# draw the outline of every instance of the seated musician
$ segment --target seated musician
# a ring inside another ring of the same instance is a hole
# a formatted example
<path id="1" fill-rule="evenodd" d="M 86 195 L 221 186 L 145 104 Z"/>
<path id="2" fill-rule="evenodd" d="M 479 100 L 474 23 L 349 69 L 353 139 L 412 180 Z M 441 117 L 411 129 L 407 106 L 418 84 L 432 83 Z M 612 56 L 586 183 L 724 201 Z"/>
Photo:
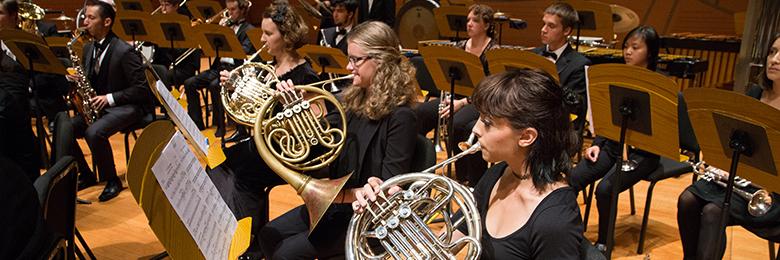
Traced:
<path id="1" fill-rule="evenodd" d="M 466 27 L 469 38 L 456 43 L 456 47 L 461 48 L 480 58 L 486 75 L 488 74 L 486 52 L 500 46 L 493 38 L 495 29 L 493 22 L 493 15 L 494 11 L 489 5 L 475 4 L 469 7 L 468 20 Z M 456 95 L 454 106 L 455 115 L 453 123 L 455 132 L 451 136 L 456 142 L 464 140 L 468 137 L 479 115 L 475 108 L 470 105 L 466 97 Z M 425 135 L 436 127 L 439 117 L 448 118 L 450 111 L 448 97 L 443 101 L 445 105 L 440 111 L 440 100 L 436 99 L 423 103 L 415 109 L 419 122 L 418 133 Z M 475 185 L 487 167 L 487 163 L 478 154 L 468 155 L 456 162 L 455 166 L 458 180 Z"/>
<path id="2" fill-rule="evenodd" d="M 474 196 L 482 223 L 481 259 L 580 259 L 580 246 L 583 229 L 575 190 L 568 186 L 565 173 L 571 166 L 569 151 L 576 142 L 575 134 L 569 121 L 569 113 L 562 89 L 549 74 L 535 70 L 521 69 L 488 76 L 476 88 L 472 98 L 480 117 L 473 131 L 481 145 L 482 156 L 486 161 L 498 163 L 486 171 L 475 187 Z M 375 201 L 381 181 L 372 177 L 353 204 L 356 212 L 362 212 L 368 201 Z M 461 229 L 453 234 L 452 241 L 459 239 L 466 231 Z"/>
<path id="3" fill-rule="evenodd" d="M 677 207 L 678 211 L 677 220 L 685 259 L 720 259 L 724 256 L 726 239 L 725 230 L 720 227 L 720 217 L 723 209 L 721 208 L 725 195 L 726 189 L 708 181 L 701 179 L 683 191 L 679 198 Z M 760 217 L 752 217 L 747 211 L 747 201 L 740 196 L 731 196 L 731 203 L 728 215 L 728 225 L 739 225 L 763 238 L 776 241 L 780 238 L 777 234 L 780 226 L 780 205 L 777 204 L 778 194 L 772 193 L 774 200 L 770 211 Z M 753 85 L 748 90 L 747 95 L 757 99 L 775 108 L 780 109 L 780 96 L 776 93 L 780 87 L 780 34 L 775 34 L 766 53 L 765 69 L 759 78 L 760 86 Z M 758 189 L 747 186 L 746 191 L 752 193 Z M 722 235 L 723 241 L 716 241 L 719 231 Z"/>
<path id="4" fill-rule="evenodd" d="M 296 50 L 305 44 L 308 27 L 301 16 L 294 11 L 289 5 L 283 3 L 270 5 L 264 10 L 261 25 L 263 31 L 262 40 L 266 44 L 268 52 L 273 56 L 272 64 L 278 79 L 282 81 L 290 80 L 293 84 L 304 85 L 318 81 L 318 77 L 308 61 L 299 55 Z M 227 158 L 225 165 L 235 173 L 235 195 L 238 206 L 237 213 L 240 217 L 252 216 L 253 220 L 253 234 L 257 234 L 258 230 L 265 224 L 261 220 L 261 206 L 268 201 L 261 201 L 260 191 L 267 187 L 271 187 L 285 183 L 272 172 L 258 155 L 254 141 L 248 138 L 248 134 L 243 134 L 241 141 L 225 150 Z M 249 250 L 248 255 L 256 255 L 261 251 L 254 242 Z M 220 80 L 224 82 L 228 79 L 229 72 L 223 69 L 220 73 Z"/>
<path id="5" fill-rule="evenodd" d="M 0 41 L 2 48 L 0 52 L 0 97 L 0 144 L 0 157 L 4 156 L 19 165 L 31 183 L 39 176 L 40 157 L 39 149 L 31 128 L 30 107 L 28 100 L 28 94 L 29 80 L 27 72 L 10 51 L 3 41 Z M 17 14 L 18 10 L 18 3 L 14 0 L 2 0 L 0 4 L 0 30 L 17 28 L 18 20 Z"/>
<path id="6" fill-rule="evenodd" d="M 152 66 L 157 73 L 163 80 L 165 84 L 169 89 L 173 87 L 183 84 L 185 80 L 193 77 L 200 68 L 201 51 L 196 51 L 185 58 L 179 63 L 175 65 L 174 70 L 170 71 L 169 66 L 177 60 L 188 49 L 178 48 L 173 49 L 163 46 L 156 46 L 152 62 Z M 171 14 L 176 13 L 190 17 L 192 16 L 186 6 L 178 7 L 182 0 L 160 0 L 160 12 L 163 14 Z"/>
<path id="7" fill-rule="evenodd" d="M 369 21 L 379 21 L 384 23 L 391 27 L 395 26 L 396 12 L 396 5 L 395 0 L 360 0 L 359 6 L 358 17 L 358 23 L 363 23 Z"/>
<path id="8" fill-rule="evenodd" d="M 229 58 L 222 58 L 212 63 L 210 69 L 202 72 L 198 75 L 187 79 L 184 82 L 188 106 L 188 113 L 200 130 L 206 129 L 202 117 L 202 113 L 199 89 L 207 87 L 211 97 L 213 116 L 212 120 L 213 124 L 217 126 L 216 136 L 220 137 L 224 136 L 225 130 L 225 123 L 224 110 L 221 104 L 219 78 L 219 70 L 229 70 L 236 67 L 241 64 L 244 60 Z M 235 32 L 242 47 L 244 52 L 248 55 L 256 52 L 246 32 L 248 29 L 255 28 L 244 19 L 249 11 L 249 0 L 226 0 L 226 8 L 229 16 L 220 21 L 220 25 L 229 27 Z"/>
<path id="9" fill-rule="evenodd" d="M 325 259 L 342 256 L 344 252 L 347 226 L 353 212 L 350 205 L 355 199 L 355 193 L 370 178 L 386 179 L 393 176 L 409 172 L 415 149 L 416 118 L 411 108 L 417 97 L 413 67 L 401 54 L 398 47 L 400 42 L 393 30 L 381 22 L 368 22 L 356 26 L 347 38 L 350 61 L 347 68 L 355 75 L 352 86 L 345 90 L 343 103 L 346 111 L 347 135 L 344 150 L 329 168 L 330 178 L 337 178 L 352 173 L 351 177 L 312 233 L 309 235 L 309 218 L 305 206 L 299 206 L 268 223 L 261 231 L 261 246 L 267 259 Z M 279 86 L 289 91 L 289 82 Z"/>
<path id="10" fill-rule="evenodd" d="M 574 123 L 575 131 L 581 131 L 584 125 L 587 107 L 585 95 L 586 95 L 585 66 L 590 65 L 590 61 L 581 54 L 576 51 L 568 44 L 567 39 L 573 32 L 578 21 L 578 15 L 576 11 L 570 4 L 563 2 L 556 2 L 545 9 L 542 20 L 544 24 L 541 30 L 541 40 L 544 45 L 533 49 L 532 52 L 545 56 L 556 64 L 557 69 L 561 85 L 567 93 L 567 98 L 578 100 L 578 104 L 572 108 L 572 113 L 578 116 Z"/>
<path id="11" fill-rule="evenodd" d="M 83 72 L 97 94 L 91 101 L 94 110 L 102 114 L 93 124 L 87 124 L 83 116 L 79 115 L 71 119 L 74 129 L 74 134 L 78 137 L 85 137 L 102 180 L 106 180 L 106 185 L 99 197 L 99 201 L 107 201 L 117 196 L 123 187 L 121 181 L 117 176 L 114 159 L 109 137 L 137 122 L 144 116 L 153 112 L 151 93 L 148 87 L 140 55 L 128 44 L 116 36 L 112 30 L 116 14 L 112 5 L 102 1 L 90 0 L 87 4 L 84 22 L 87 31 L 95 40 L 84 45 L 81 62 Z M 82 187 L 95 183 L 95 176 L 89 172 L 86 162 L 80 149 L 76 149 L 76 156 L 81 172 Z M 78 80 L 78 75 L 67 75 L 72 82 Z"/>
<path id="12" fill-rule="evenodd" d="M 348 34 L 354 26 L 356 21 L 356 13 L 358 5 L 356 0 L 335 0 L 331 2 L 332 10 L 332 18 L 335 26 L 321 29 L 318 35 L 318 40 L 317 42 L 324 46 L 340 49 L 346 56 L 347 52 L 347 43 L 346 39 Z M 332 83 L 336 88 L 330 90 L 334 92 L 340 92 L 340 90 L 349 86 L 351 82 L 344 80 Z M 326 80 L 330 78 L 327 73 L 320 76 L 322 80 Z"/>
<path id="13" fill-rule="evenodd" d="M 595 192 L 599 218 L 598 237 L 596 247 L 602 251 L 606 251 L 607 225 L 612 208 L 610 204 L 612 193 L 612 178 L 618 171 L 614 170 L 610 171 L 620 157 L 622 149 L 618 142 L 600 136 L 596 136 L 590 147 L 585 151 L 584 160 L 577 164 L 570 174 L 570 185 L 576 190 L 584 190 L 588 184 L 593 184 L 601 178 Z M 626 36 L 622 46 L 626 64 L 643 67 L 649 70 L 656 71 L 660 40 L 655 30 L 649 26 L 641 26 L 633 29 Z M 625 191 L 654 171 L 658 166 L 660 156 L 642 150 L 630 149 L 628 153 L 628 159 L 637 163 L 637 167 L 633 170 L 622 173 L 620 188 L 620 192 Z"/>

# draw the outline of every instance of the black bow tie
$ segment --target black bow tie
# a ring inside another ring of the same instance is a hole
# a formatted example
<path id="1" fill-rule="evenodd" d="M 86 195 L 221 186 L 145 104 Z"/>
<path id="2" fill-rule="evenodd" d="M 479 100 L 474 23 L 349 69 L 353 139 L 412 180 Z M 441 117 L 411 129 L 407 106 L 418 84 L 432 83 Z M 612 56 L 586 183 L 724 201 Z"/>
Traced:
<path id="1" fill-rule="evenodd" d="M 103 43 L 96 41 L 94 42 L 94 46 L 97 52 L 99 52 L 103 50 L 106 47 L 107 43 L 105 40 Z"/>
<path id="2" fill-rule="evenodd" d="M 556 59 L 558 58 L 556 53 L 544 50 L 543 52 L 542 50 L 542 56 L 546 57 L 550 57 L 554 60 L 558 60 Z"/>

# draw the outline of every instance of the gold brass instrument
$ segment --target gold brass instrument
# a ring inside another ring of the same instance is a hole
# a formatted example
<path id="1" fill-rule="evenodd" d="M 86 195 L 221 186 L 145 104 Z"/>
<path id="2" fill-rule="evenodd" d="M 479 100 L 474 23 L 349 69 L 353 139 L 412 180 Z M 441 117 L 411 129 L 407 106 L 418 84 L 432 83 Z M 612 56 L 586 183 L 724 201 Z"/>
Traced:
<path id="1" fill-rule="evenodd" d="M 323 15 L 319 10 L 312 5 L 306 0 L 298 0 L 299 4 L 300 3 L 304 10 L 305 10 L 316 19 L 322 19 Z M 330 8 L 320 1 L 318 0 L 314 0 L 315 4 L 316 2 L 317 7 L 322 8 L 322 10 L 326 12 L 325 13 L 324 15 L 328 16 L 332 16 L 332 12 L 331 8 Z"/>
<path id="2" fill-rule="evenodd" d="M 450 100 L 450 93 L 445 91 L 440 91 L 439 103 L 437 112 L 437 118 L 438 118 L 436 127 L 434 130 L 434 137 L 435 151 L 438 152 L 444 151 L 443 150 L 442 142 L 443 144 L 446 139 L 447 133 L 447 119 L 439 116 L 443 111 L 446 107 L 445 100 Z"/>
<path id="3" fill-rule="evenodd" d="M 91 99 L 97 96 L 96 91 L 92 88 L 89 80 L 83 70 L 80 58 L 73 48 L 73 44 L 83 37 L 89 37 L 85 30 L 79 29 L 74 34 L 75 36 L 66 46 L 69 52 L 72 65 L 75 70 L 75 76 L 77 76 L 77 80 L 75 82 L 75 86 L 69 93 L 70 100 L 77 110 L 83 117 L 86 123 L 90 125 L 96 121 L 101 115 L 99 110 L 95 110 L 91 101 Z"/>
<path id="4" fill-rule="evenodd" d="M 747 180 L 738 176 L 735 176 L 735 182 L 733 192 L 748 201 L 748 211 L 751 216 L 758 217 L 765 215 L 771 209 L 773 201 L 772 196 L 768 191 L 755 185 L 758 189 L 755 193 L 750 193 L 744 190 L 742 190 L 752 184 Z M 705 161 L 701 161 L 696 163 L 691 163 L 693 167 L 693 172 L 698 175 L 704 180 L 715 183 L 722 187 L 727 187 L 726 179 L 722 176 L 727 176 L 728 172 L 713 166 L 706 165 Z"/>
<path id="5" fill-rule="evenodd" d="M 464 156 L 480 150 L 480 143 L 470 145 L 463 143 L 458 146 L 469 146 L 466 150 L 420 173 L 411 173 L 398 175 L 385 181 L 380 187 L 384 194 L 392 187 L 398 186 L 410 188 L 395 193 L 389 197 L 380 195 L 375 202 L 370 202 L 363 213 L 353 215 L 348 228 L 345 249 L 346 259 L 457 259 L 456 255 L 465 245 L 468 249 L 465 259 L 477 259 L 481 253 L 480 241 L 482 228 L 479 212 L 473 195 L 468 188 L 447 177 L 429 173 L 449 164 Z M 442 216 L 445 224 L 442 234 L 436 235 L 428 224 L 428 220 Z M 454 241 L 452 235 L 461 225 L 466 225 L 468 235 Z M 453 203 L 459 208 L 461 213 L 459 220 L 445 207 Z M 382 246 L 381 251 L 375 247 L 377 240 Z"/>
<path id="6" fill-rule="evenodd" d="M 37 21 L 42 20 L 45 15 L 45 10 L 39 6 L 31 2 L 21 1 L 18 5 L 19 27 L 23 30 L 28 32 L 33 33 L 38 35 Z"/>
<path id="7" fill-rule="evenodd" d="M 308 95 L 313 97 L 306 99 L 297 91 L 291 93 L 283 92 L 273 95 L 259 104 L 258 115 L 254 124 L 254 140 L 260 156 L 272 170 L 294 188 L 302 198 L 309 213 L 310 225 L 310 231 L 314 229 L 326 210 L 352 174 L 333 180 L 325 180 L 315 179 L 299 172 L 315 170 L 325 167 L 337 158 L 344 145 L 346 134 L 346 125 L 345 114 L 339 102 L 333 95 L 322 89 L 310 86 L 295 86 L 296 90 L 300 90 L 306 91 Z M 327 113 L 325 107 L 325 102 L 329 102 L 334 105 L 341 117 L 341 121 L 336 125 L 331 125 L 324 118 Z M 321 152 L 311 150 L 316 147 L 323 148 Z"/>
<path id="8" fill-rule="evenodd" d="M 275 70 L 273 66 L 261 63 L 252 62 L 243 64 L 231 71 L 227 81 L 222 83 L 221 97 L 225 110 L 235 121 L 248 126 L 253 126 L 258 117 L 262 115 L 263 111 L 259 109 L 265 102 L 273 98 L 275 92 L 274 85 L 279 81 L 275 74 Z M 353 74 L 341 77 L 322 81 L 306 85 L 308 87 L 323 85 L 335 81 L 352 78 Z"/>
<path id="9" fill-rule="evenodd" d="M 322 46 L 329 47 L 333 47 L 326 41 L 325 29 L 320 29 L 320 33 L 322 37 L 319 44 Z M 340 90 L 335 84 L 334 82 L 329 83 L 331 93 L 336 93 L 340 91 Z M 328 77 L 329 79 L 333 79 L 336 75 L 332 73 L 328 73 Z"/>

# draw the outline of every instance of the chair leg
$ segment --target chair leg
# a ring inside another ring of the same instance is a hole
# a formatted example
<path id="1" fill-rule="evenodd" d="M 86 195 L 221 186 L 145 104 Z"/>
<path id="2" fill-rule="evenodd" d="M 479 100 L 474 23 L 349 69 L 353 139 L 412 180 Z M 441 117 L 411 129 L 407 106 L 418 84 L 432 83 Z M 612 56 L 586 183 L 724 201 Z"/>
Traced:
<path id="1" fill-rule="evenodd" d="M 649 214 L 652 200 L 652 194 L 654 187 L 657 182 L 653 181 L 652 180 L 648 189 L 645 208 L 644 211 L 642 224 L 640 232 L 640 237 L 638 243 L 637 254 L 643 254 L 643 246 L 646 234 L 647 226 L 649 218 Z"/>
<path id="2" fill-rule="evenodd" d="M 769 256 L 770 260 L 773 260 L 777 259 L 777 256 L 774 242 L 770 241 L 768 241 L 769 251 Z"/>
<path id="3" fill-rule="evenodd" d="M 125 151 L 126 164 L 130 163 L 129 162 L 130 153 L 129 148 L 129 139 L 130 132 L 132 132 L 134 131 L 131 131 L 127 133 L 125 133 L 124 138 L 124 153 Z"/>
<path id="4" fill-rule="evenodd" d="M 633 186 L 629 188 L 630 198 L 630 211 L 631 215 L 635 215 L 636 214 L 635 203 L 635 199 Z"/>
<path id="5" fill-rule="evenodd" d="M 82 236 L 77 228 L 73 228 L 75 229 L 75 234 L 77 238 L 87 254 L 90 258 L 90 259 L 95 260 L 96 258 L 95 256 Z"/>
<path id="6" fill-rule="evenodd" d="M 589 185 L 588 192 L 587 196 L 585 196 L 585 211 L 583 223 L 583 232 L 587 231 L 589 217 L 589 213 L 590 213 L 594 190 L 595 183 Z"/>

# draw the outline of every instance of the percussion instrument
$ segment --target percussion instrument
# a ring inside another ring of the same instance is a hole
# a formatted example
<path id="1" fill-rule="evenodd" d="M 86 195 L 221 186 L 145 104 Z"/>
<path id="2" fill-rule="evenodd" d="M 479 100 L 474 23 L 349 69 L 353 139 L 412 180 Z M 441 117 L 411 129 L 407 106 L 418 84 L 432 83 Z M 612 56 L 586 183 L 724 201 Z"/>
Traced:
<path id="1" fill-rule="evenodd" d="M 439 7 L 439 4 L 431 0 L 413 0 L 406 3 L 399 9 L 397 23 L 394 30 L 398 33 L 401 44 L 404 48 L 416 48 L 419 41 L 426 40 L 439 39 L 439 31 L 434 17 L 433 9 Z"/>

